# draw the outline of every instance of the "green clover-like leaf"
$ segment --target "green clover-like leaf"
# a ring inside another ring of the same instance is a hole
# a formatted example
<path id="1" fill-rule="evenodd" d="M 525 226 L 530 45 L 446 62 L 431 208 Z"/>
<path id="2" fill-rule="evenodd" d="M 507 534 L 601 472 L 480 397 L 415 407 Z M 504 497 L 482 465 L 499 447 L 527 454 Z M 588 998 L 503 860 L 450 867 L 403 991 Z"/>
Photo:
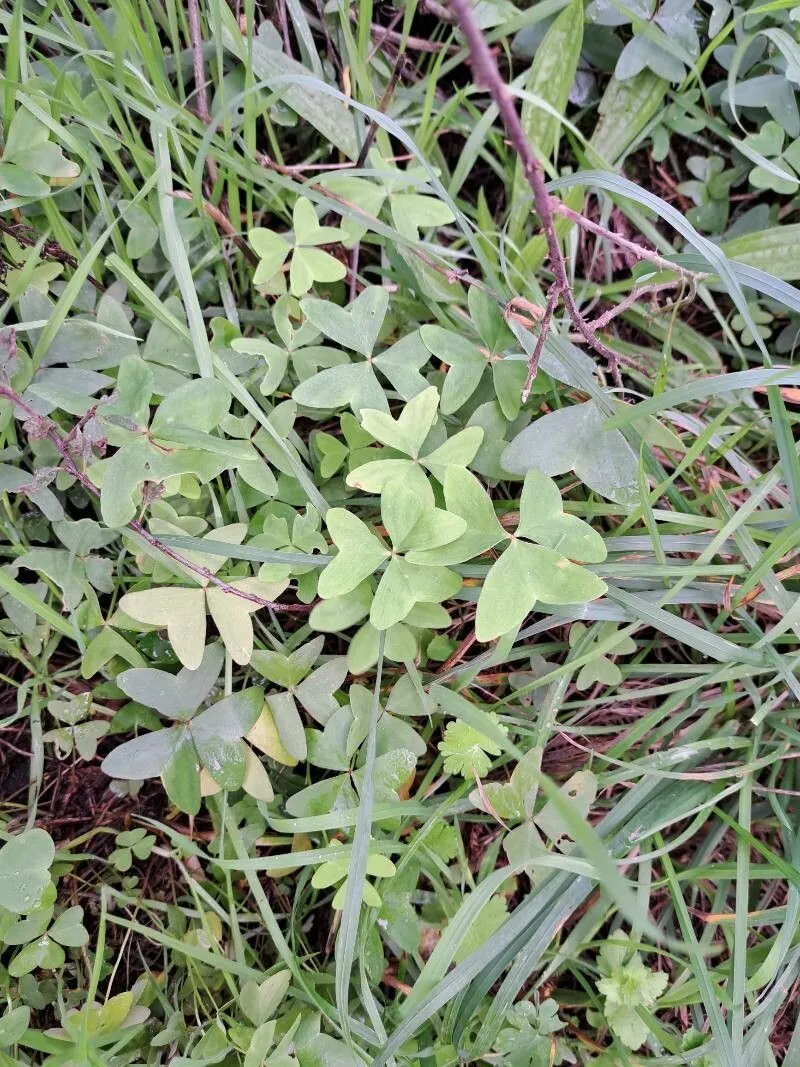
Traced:
<path id="1" fill-rule="evenodd" d="M 268 694 L 262 716 L 247 739 L 271 755 L 268 726 L 273 723 L 282 750 L 295 762 L 306 759 L 307 753 L 306 733 L 297 706 L 298 702 L 316 721 L 324 725 L 340 706 L 334 696 L 343 683 L 347 672 L 345 657 L 335 657 L 312 671 L 313 666 L 322 651 L 324 640 L 322 636 L 307 643 L 288 655 L 271 651 L 256 651 L 252 658 L 252 666 L 266 679 L 282 687 L 282 691 Z"/>
<path id="2" fill-rule="evenodd" d="M 168 638 L 182 664 L 192 670 L 199 667 L 204 656 L 206 633 L 206 615 L 210 614 L 228 651 L 235 662 L 243 665 L 249 662 L 253 649 L 253 628 L 250 616 L 259 609 L 259 604 L 198 578 L 194 571 L 186 572 L 201 584 L 195 587 L 167 586 L 129 592 L 120 599 L 119 610 L 136 622 L 159 628 L 166 628 Z M 228 583 L 234 589 L 269 600 L 275 599 L 288 585 L 287 579 L 272 583 L 265 583 L 256 578 L 237 578 Z M 204 539 L 241 543 L 247 531 L 243 523 L 210 531 Z M 200 563 L 214 574 L 225 563 L 225 557 L 189 553 L 192 562 Z"/>
<path id="3" fill-rule="evenodd" d="M 199 809 L 202 789 L 201 768 L 218 788 L 239 789 L 245 784 L 248 765 L 248 749 L 242 740 L 256 723 L 264 703 L 262 689 L 252 687 L 227 697 L 205 710 L 195 714 L 190 712 L 181 724 L 142 735 L 120 745 L 103 760 L 102 769 L 111 777 L 126 779 L 142 779 L 160 776 L 169 797 L 180 809 L 190 814 L 196 814 Z"/>
<path id="4" fill-rule="evenodd" d="M 582 520 L 563 513 L 559 491 L 553 482 L 536 471 L 530 471 L 526 476 L 520 503 L 520 517 L 516 534 L 508 536 L 510 544 L 487 574 L 480 594 L 476 619 L 476 632 L 479 640 L 488 641 L 517 628 L 538 601 L 554 605 L 583 603 L 601 596 L 606 591 L 605 583 L 588 570 L 571 561 L 568 557 L 597 562 L 605 558 L 606 551 L 602 539 Z"/>
<path id="5" fill-rule="evenodd" d="M 384 350 L 375 352 L 388 308 L 389 294 L 383 287 L 369 286 L 346 308 L 341 308 L 331 302 L 308 297 L 301 302 L 301 307 L 310 324 L 345 349 L 365 357 L 364 361 L 351 363 L 345 359 L 314 374 L 301 374 L 301 381 L 292 394 L 296 402 L 306 407 L 334 409 L 348 404 L 357 415 L 363 408 L 389 411 L 384 390 L 375 372 L 379 369 L 402 398 L 409 400 L 428 386 L 419 371 L 428 362 L 429 354 L 417 330 L 401 338 Z M 293 358 L 299 372 L 298 357 L 296 353 Z"/>
<path id="6" fill-rule="evenodd" d="M 339 551 L 320 577 L 318 589 L 321 598 L 340 597 L 350 593 L 385 563 L 371 606 L 370 623 L 377 630 L 387 630 L 407 617 L 417 603 L 440 603 L 455 594 L 462 584 L 459 576 L 442 566 L 415 563 L 404 557 L 403 552 L 436 548 L 459 537 L 466 530 L 466 522 L 460 517 L 429 505 L 427 495 L 423 498 L 400 480 L 392 480 L 385 485 L 381 499 L 382 516 L 392 543 L 391 551 L 358 517 L 343 509 L 331 509 L 326 516 L 329 531 Z"/>
<path id="7" fill-rule="evenodd" d="M 381 458 L 380 451 L 374 460 L 359 466 L 348 475 L 347 484 L 369 492 L 381 492 L 387 483 L 394 479 L 403 478 L 432 503 L 434 495 L 427 485 L 426 470 L 442 483 L 449 467 L 466 467 L 472 461 L 483 439 L 483 428 L 476 426 L 468 427 L 458 432 L 436 447 L 425 449 L 425 441 L 433 426 L 439 406 L 439 394 L 435 387 L 430 387 L 410 400 L 396 420 L 380 410 L 362 410 L 362 425 L 378 441 L 390 449 L 408 455 L 409 459 Z"/>
<path id="8" fill-rule="evenodd" d="M 10 838 L 0 849 L 0 906 L 16 915 L 27 914 L 39 906 L 46 888 L 51 884 L 50 867 L 53 862 L 55 851 L 52 839 L 44 829 L 34 828 Z"/>
<path id="9" fill-rule="evenodd" d="M 596 684 L 611 686 L 618 685 L 622 678 L 620 668 L 608 657 L 612 655 L 629 655 L 636 652 L 637 647 L 635 641 L 630 636 L 622 635 L 617 643 L 603 654 L 597 654 L 595 658 L 584 664 L 577 676 L 576 685 L 580 690 L 585 690 Z M 610 622 L 595 625 L 589 645 L 584 647 L 584 652 L 588 653 L 601 642 L 605 643 L 618 629 L 617 624 Z M 570 646 L 577 644 L 586 632 L 584 623 L 576 623 L 570 628 L 569 639 Z"/>
<path id="10" fill-rule="evenodd" d="M 351 862 L 349 849 L 346 854 L 340 858 L 327 861 L 318 867 L 312 878 L 312 887 L 320 889 L 328 888 L 338 884 L 339 886 L 332 903 L 333 908 L 341 911 L 344 902 Z M 378 852 L 370 851 L 367 859 L 366 874 L 374 878 L 392 878 L 396 872 L 396 867 L 388 857 Z M 382 901 L 373 883 L 365 879 L 362 890 L 362 899 L 367 906 L 377 908 L 381 907 Z"/>
<path id="11" fill-rule="evenodd" d="M 256 286 L 268 284 L 274 280 L 290 255 L 291 261 L 289 270 L 291 295 L 298 297 L 308 292 L 315 282 L 332 282 L 345 278 L 346 270 L 344 264 L 317 246 L 339 242 L 343 233 L 337 228 L 320 226 L 313 206 L 307 198 L 299 197 L 295 203 L 293 213 L 293 241 L 271 230 L 261 227 L 251 229 L 248 234 L 249 242 L 260 259 L 252 280 Z"/>

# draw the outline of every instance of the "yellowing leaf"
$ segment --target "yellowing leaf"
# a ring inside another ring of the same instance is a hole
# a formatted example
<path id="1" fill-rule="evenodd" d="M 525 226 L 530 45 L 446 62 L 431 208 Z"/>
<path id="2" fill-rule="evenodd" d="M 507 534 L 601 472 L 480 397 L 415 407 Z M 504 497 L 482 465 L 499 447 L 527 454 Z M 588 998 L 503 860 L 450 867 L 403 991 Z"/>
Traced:
<path id="1" fill-rule="evenodd" d="M 246 735 L 246 740 L 269 757 L 286 766 L 293 767 L 299 761 L 289 753 L 282 744 L 272 713 L 266 702 L 257 721 Z"/>
<path id="2" fill-rule="evenodd" d="M 201 767 L 199 775 L 200 781 L 200 794 L 202 797 L 213 796 L 222 792 L 222 788 L 213 778 L 209 772 L 205 767 Z"/>
<path id="3" fill-rule="evenodd" d="M 208 609 L 219 631 L 222 641 L 234 662 L 245 666 L 249 661 L 253 650 L 253 630 L 250 615 L 259 609 L 258 604 L 236 596 L 219 587 L 209 587 L 206 592 Z M 242 583 L 232 583 L 236 589 Z"/>
<path id="4" fill-rule="evenodd" d="M 88 1026 L 89 1031 L 98 1034 L 112 1033 L 120 1029 L 129 1014 L 134 1003 L 134 994 L 127 991 L 109 998 L 103 1005 L 97 1013 L 89 1011 L 89 1020 L 94 1016 L 96 1021 Z"/>
<path id="5" fill-rule="evenodd" d="M 120 599 L 119 606 L 121 610 L 138 622 L 166 628 L 169 641 L 182 664 L 192 670 L 197 669 L 202 661 L 205 646 L 206 626 L 206 614 L 205 591 L 201 588 L 190 588 L 175 586 L 138 591 L 126 594 Z"/>
<path id="6" fill-rule="evenodd" d="M 260 759 L 248 747 L 245 758 L 245 772 L 243 784 L 243 788 L 250 796 L 269 804 L 274 798 L 274 794 L 268 774 Z"/>

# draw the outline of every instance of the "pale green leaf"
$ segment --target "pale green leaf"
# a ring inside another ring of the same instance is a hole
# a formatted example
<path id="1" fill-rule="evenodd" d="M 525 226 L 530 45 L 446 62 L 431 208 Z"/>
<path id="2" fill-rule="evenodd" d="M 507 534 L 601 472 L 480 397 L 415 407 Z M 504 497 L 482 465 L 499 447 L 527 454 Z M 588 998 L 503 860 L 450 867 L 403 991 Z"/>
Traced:
<path id="1" fill-rule="evenodd" d="M 306 760 L 307 750 L 306 738 L 302 721 L 293 694 L 286 692 L 269 694 L 266 698 L 266 703 L 272 715 L 281 743 L 284 748 L 294 760 Z"/>
<path id="2" fill-rule="evenodd" d="M 161 773 L 162 783 L 171 802 L 188 815 L 196 815 L 200 809 L 201 800 L 200 777 L 195 746 L 187 730 Z"/>
<path id="3" fill-rule="evenodd" d="M 114 778 L 140 780 L 156 777 L 162 774 L 186 736 L 185 728 L 176 726 L 143 734 L 119 746 L 106 756 L 101 766 L 104 773 Z"/>
<path id="4" fill-rule="evenodd" d="M 250 728 L 245 736 L 252 745 L 275 761 L 287 766 L 295 766 L 298 761 L 283 746 L 270 707 L 265 703 L 254 725 Z"/>
<path id="5" fill-rule="evenodd" d="M 483 440 L 484 430 L 476 425 L 464 429 L 450 437 L 439 447 L 421 458 L 421 462 L 439 482 L 443 482 L 449 466 L 467 467 L 473 460 Z"/>
<path id="6" fill-rule="evenodd" d="M 600 535 L 581 519 L 564 513 L 560 492 L 552 480 L 537 470 L 531 470 L 526 474 L 520 501 L 520 519 L 516 535 L 528 538 L 557 551 L 566 557 L 584 562 L 597 563 L 604 561 L 608 552 Z"/>
<path id="7" fill-rule="evenodd" d="M 169 717 L 179 717 L 182 712 L 192 711 L 198 707 L 209 693 L 219 677 L 224 655 L 220 644 L 212 644 L 205 649 L 202 661 L 195 671 L 184 668 L 175 675 L 152 668 L 134 668 L 117 674 L 116 684 L 130 698 Z"/>
<path id="8" fill-rule="evenodd" d="M 318 722 L 324 725 L 339 706 L 333 694 L 340 689 L 346 677 L 347 667 L 345 657 L 337 656 L 324 663 L 300 683 L 295 690 L 295 696 L 306 712 Z"/>
<path id="9" fill-rule="evenodd" d="M 466 520 L 460 516 L 438 508 L 425 510 L 415 523 L 402 544 L 396 544 L 395 547 L 408 551 L 417 550 L 432 550 L 452 543 L 464 535 L 467 528 Z"/>
<path id="10" fill-rule="evenodd" d="M 256 269 L 253 279 L 254 284 L 261 285 L 270 281 L 282 266 L 291 249 L 291 245 L 284 237 L 265 228 L 254 228 L 249 231 L 247 239 L 259 258 L 259 263 Z"/>
<path id="11" fill-rule="evenodd" d="M 249 664 L 253 649 L 253 626 L 250 616 L 261 608 L 259 604 L 245 599 L 216 586 L 209 586 L 206 591 L 207 606 L 224 645 L 234 662 L 243 665 Z M 230 583 L 231 587 L 253 595 L 257 595 L 269 600 L 274 599 L 275 584 L 267 585 L 256 579 L 240 579 Z M 278 583 L 285 587 L 285 583 Z"/>
<path id="12" fill-rule="evenodd" d="M 324 598 L 340 596 L 349 592 L 376 570 L 379 564 L 389 556 L 389 552 L 363 522 L 354 515 L 342 508 L 333 508 L 327 512 L 326 523 L 339 552 L 326 567 L 319 579 L 319 595 Z"/>
<path id="13" fill-rule="evenodd" d="M 82 923 L 84 912 L 82 906 L 76 905 L 63 911 L 56 919 L 48 931 L 48 936 L 64 947 L 81 947 L 89 942 L 89 933 Z"/>
<path id="14" fill-rule="evenodd" d="M 200 378 L 186 383 L 163 400 L 156 412 L 151 423 L 151 432 L 155 435 L 169 438 L 170 428 L 177 426 L 190 426 L 194 429 L 206 432 L 214 430 L 228 411 L 230 404 L 230 394 L 225 386 L 216 379 Z"/>
<path id="15" fill-rule="evenodd" d="M 293 208 L 293 227 L 296 245 L 315 245 L 336 242 L 341 235 L 337 228 L 320 226 L 314 206 L 306 197 L 298 197 Z"/>
<path id="16" fill-rule="evenodd" d="M 16 979 L 30 973 L 39 968 L 43 968 L 47 970 L 55 970 L 63 966 L 65 959 L 65 953 L 59 945 L 45 936 L 24 947 L 8 965 L 8 973 Z"/>
<path id="17" fill-rule="evenodd" d="M 426 476 L 421 467 L 412 460 L 394 459 L 379 459 L 359 466 L 350 473 L 346 479 L 348 486 L 359 488 L 368 493 L 381 493 L 386 485 L 391 481 L 400 479 L 428 506 L 434 506 L 434 495 Z"/>
<path id="18" fill-rule="evenodd" d="M 487 361 L 478 348 L 471 340 L 450 330 L 434 325 L 425 325 L 420 329 L 420 334 L 426 346 L 434 356 L 448 367 L 442 389 L 441 406 L 442 414 L 451 414 L 459 409 L 470 398 L 481 381 L 487 366 Z"/>
<path id="19" fill-rule="evenodd" d="M 409 561 L 423 564 L 454 564 L 473 559 L 500 542 L 506 535 L 495 514 L 492 501 L 475 476 L 460 466 L 448 466 L 444 478 L 444 492 L 448 511 L 464 520 L 466 528 L 462 534 L 442 547 L 408 552 Z"/>
<path id="20" fill-rule="evenodd" d="M 380 579 L 370 611 L 370 621 L 376 630 L 385 630 L 404 619 L 418 598 L 410 580 L 407 569 L 399 557 L 394 557 L 389 562 Z"/>
<path id="21" fill-rule="evenodd" d="M 314 298 L 303 299 L 300 304 L 304 314 L 321 332 L 344 348 L 358 352 L 367 357 L 371 356 L 376 343 L 388 308 L 389 292 L 378 286 L 367 286 L 345 310 L 331 302 Z"/>
<path id="22" fill-rule="evenodd" d="M 436 387 L 430 387 L 419 394 L 406 404 L 397 421 L 383 411 L 363 410 L 361 414 L 362 425 L 376 440 L 405 454 L 414 459 L 418 459 L 420 450 L 435 420 L 439 402 L 439 395 Z"/>
<path id="23" fill-rule="evenodd" d="M 479 641 L 490 641 L 519 627 L 535 604 L 536 594 L 526 563 L 525 552 L 526 546 L 521 542 L 513 542 L 493 565 L 486 577 L 479 598 L 476 619 L 476 634 Z"/>
<path id="24" fill-rule="evenodd" d="M 398 340 L 394 345 L 373 357 L 373 366 L 378 368 L 404 400 L 409 401 L 429 386 L 419 370 L 428 363 L 429 353 L 421 338 L 419 329 Z"/>
<path id="25" fill-rule="evenodd" d="M 403 479 L 396 479 L 386 484 L 381 495 L 381 517 L 395 550 L 404 550 L 409 536 L 425 512 L 425 504 L 413 491 Z"/>
<path id="26" fill-rule="evenodd" d="M 388 406 L 385 395 L 369 363 L 363 362 L 351 364 L 347 363 L 327 368 L 299 383 L 295 388 L 292 395 L 297 404 L 312 408 L 335 409 L 348 404 L 356 414 L 366 408 L 386 410 Z"/>
<path id="27" fill-rule="evenodd" d="M 552 476 L 572 470 L 589 488 L 618 503 L 629 505 L 638 501 L 638 459 L 620 431 L 605 429 L 603 416 L 592 400 L 582 404 L 556 410 L 537 419 L 512 440 L 502 455 L 502 466 L 511 473 L 524 474 L 533 469 Z"/>
<path id="28" fill-rule="evenodd" d="M 373 597 L 371 582 L 364 580 L 348 593 L 332 597 L 315 605 L 309 617 L 309 623 L 312 628 L 327 633 L 337 633 L 361 621 L 369 612 Z"/>
<path id="29" fill-rule="evenodd" d="M 274 799 L 274 793 L 269 776 L 261 761 L 250 748 L 245 747 L 245 770 L 242 787 L 247 794 L 257 800 L 269 803 Z"/>
<path id="30" fill-rule="evenodd" d="M 54 860 L 55 850 L 52 838 L 44 829 L 34 828 L 12 837 L 0 849 L 0 906 L 16 915 L 28 914 L 38 906 L 47 887 L 51 884 L 50 867 Z"/>
<path id="31" fill-rule="evenodd" d="M 454 959 L 456 963 L 462 962 L 482 945 L 489 940 L 505 921 L 508 915 L 506 902 L 502 895 L 497 894 L 491 897 L 481 910 L 477 919 L 472 925 L 454 953 Z"/>
<path id="32" fill-rule="evenodd" d="M 23 1036 L 28 1028 L 32 1009 L 27 1005 L 20 1005 L 14 1008 L 8 1008 L 0 1020 L 0 1048 L 8 1048 L 16 1044 Z"/>
<path id="33" fill-rule="evenodd" d="M 590 571 L 570 561 L 551 549 L 536 545 L 523 545 L 522 564 L 526 571 L 526 577 L 537 599 L 545 603 L 563 605 L 584 603 L 602 596 L 606 590 L 606 584 Z"/>
<path id="34" fill-rule="evenodd" d="M 310 247 L 299 247 L 294 250 L 290 266 L 290 290 L 292 295 L 296 297 L 305 295 L 315 282 L 332 282 L 340 280 L 346 276 L 346 265 L 321 249 Z"/>

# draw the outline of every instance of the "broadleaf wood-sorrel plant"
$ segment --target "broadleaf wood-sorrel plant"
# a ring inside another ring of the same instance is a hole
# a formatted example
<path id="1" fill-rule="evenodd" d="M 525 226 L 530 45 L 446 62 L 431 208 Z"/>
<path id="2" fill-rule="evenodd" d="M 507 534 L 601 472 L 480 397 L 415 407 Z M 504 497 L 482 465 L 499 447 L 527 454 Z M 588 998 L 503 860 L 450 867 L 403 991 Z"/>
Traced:
<path id="1" fill-rule="evenodd" d="M 795 209 L 797 26 L 792 5 L 617 7 L 596 3 L 410 5 L 395 9 L 282 4 L 270 16 L 213 3 L 57 2 L 0 11 L 2 65 L 0 412 L 0 644 L 5 655 L 0 870 L 0 1063 L 337 1063 L 792 1063 L 800 1059 L 796 1020 L 796 714 L 798 460 L 793 437 L 797 374 L 788 364 L 800 306 Z"/>

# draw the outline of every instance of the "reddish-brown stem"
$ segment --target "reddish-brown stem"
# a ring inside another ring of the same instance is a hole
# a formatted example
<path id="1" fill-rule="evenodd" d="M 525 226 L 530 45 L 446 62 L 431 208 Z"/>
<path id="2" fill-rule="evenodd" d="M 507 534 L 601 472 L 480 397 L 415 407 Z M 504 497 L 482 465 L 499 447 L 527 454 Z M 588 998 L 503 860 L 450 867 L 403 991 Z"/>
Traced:
<path id="1" fill-rule="evenodd" d="M 210 119 L 203 55 L 203 43 L 198 0 L 187 0 L 187 7 L 191 45 L 193 60 L 193 70 L 197 103 L 196 111 L 203 124 L 209 125 Z M 212 183 L 216 183 L 218 175 L 217 166 L 214 160 L 209 157 L 206 161 L 209 176 Z"/>
<path id="2" fill-rule="evenodd" d="M 526 403 L 529 397 L 534 379 L 536 375 L 543 348 L 549 329 L 551 320 L 559 299 L 559 291 L 554 284 L 548 291 L 545 310 L 540 323 L 536 344 L 533 352 L 528 361 L 527 373 L 521 396 L 522 404 Z"/>
<path id="3" fill-rule="evenodd" d="M 437 17 L 444 22 L 453 23 L 457 20 L 446 6 L 434 0 L 420 0 L 420 9 L 432 16 Z"/>
<path id="4" fill-rule="evenodd" d="M 597 338 L 581 314 L 571 289 L 566 263 L 555 227 L 551 197 L 547 190 L 543 169 L 528 140 L 509 89 L 501 75 L 496 61 L 476 21 L 469 0 L 450 0 L 470 49 L 475 78 L 488 89 L 497 107 L 512 145 L 518 154 L 524 174 L 532 191 L 534 203 L 546 241 L 549 261 L 554 277 L 555 296 L 561 298 L 575 328 L 593 350 L 606 360 L 615 383 L 621 385 L 618 355 Z M 546 332 L 541 328 L 540 337 Z"/>
<path id="5" fill-rule="evenodd" d="M 457 46 L 444 44 L 414 36 L 405 36 L 399 32 L 373 23 L 371 28 L 376 44 L 380 46 L 387 43 L 397 46 L 401 46 L 409 50 L 422 52 L 437 53 L 442 51 L 453 52 L 457 51 Z"/>
<path id="6" fill-rule="evenodd" d="M 659 254 L 653 250 L 646 248 L 575 211 L 562 202 L 551 197 L 550 201 L 553 212 L 570 220 L 583 229 L 595 235 L 618 245 L 640 260 L 650 262 L 660 269 L 676 272 L 687 278 L 699 279 L 708 276 L 701 272 L 695 272 L 689 271 Z"/>
<path id="7" fill-rule="evenodd" d="M 643 286 L 633 289 L 625 298 L 605 312 L 587 324 L 594 330 L 604 329 L 612 320 L 632 307 L 639 299 L 673 289 L 682 283 L 682 279 L 675 279 L 670 281 L 647 286 Z"/>
<path id="8" fill-rule="evenodd" d="M 388 83 L 377 108 L 380 113 L 385 111 L 399 81 L 404 60 L 404 55 L 401 51 L 397 57 Z M 356 163 L 356 169 L 364 168 L 371 147 L 377 132 L 377 122 L 373 118 L 368 127 Z"/>
<path id="9" fill-rule="evenodd" d="M 626 247 L 638 257 L 655 263 L 663 269 L 682 271 L 669 261 L 601 227 L 563 205 L 548 193 L 543 169 L 526 135 L 512 95 L 500 72 L 497 62 L 475 18 L 470 0 L 449 0 L 470 50 L 475 80 L 487 88 L 499 112 L 511 145 L 516 152 L 533 195 L 533 201 L 547 245 L 548 257 L 554 280 L 548 296 L 548 305 L 552 304 L 551 315 L 560 298 L 578 335 L 592 349 L 606 360 L 615 384 L 620 385 L 619 356 L 596 336 L 596 324 L 586 321 L 578 306 L 570 284 L 566 263 L 555 226 L 554 214 L 563 215 L 586 229 Z M 543 319 L 536 348 L 539 352 L 545 341 L 548 324 Z"/>
<path id="10" fill-rule="evenodd" d="M 132 520 L 127 526 L 159 552 L 195 574 L 205 582 L 212 584 L 229 594 L 258 605 L 258 606 L 289 613 L 308 613 L 311 609 L 311 605 L 295 604 L 287 604 L 270 600 L 238 588 L 221 579 L 208 568 L 194 563 L 165 544 L 158 538 L 152 534 L 137 520 Z"/>
<path id="11" fill-rule="evenodd" d="M 203 57 L 203 47 L 198 4 L 198 0 L 187 0 L 187 9 L 193 61 L 193 70 L 197 103 L 197 114 L 204 123 L 208 123 L 210 119 L 208 104 Z"/>
<path id="12" fill-rule="evenodd" d="M 222 232 L 231 237 L 236 245 L 254 267 L 259 264 L 259 257 L 237 230 L 225 214 L 215 205 L 204 199 L 201 201 L 204 214 L 215 223 Z M 191 193 L 186 191 L 173 191 L 170 195 L 174 198 L 192 201 L 193 197 Z"/>
<path id="13" fill-rule="evenodd" d="M 500 73 L 495 59 L 475 19 L 469 0 L 450 0 L 460 27 L 470 48 L 474 77 L 488 89 L 497 107 L 511 142 L 519 157 L 524 173 L 533 193 L 534 204 L 540 219 L 548 249 L 548 256 L 559 289 L 569 288 L 566 265 L 555 230 L 552 210 L 542 168 L 527 139 L 512 96 Z"/>
<path id="14" fill-rule="evenodd" d="M 8 235 L 25 247 L 34 247 L 38 241 L 38 236 L 33 229 L 23 224 L 8 222 L 0 219 L 0 232 Z M 66 251 L 53 239 L 44 241 L 39 250 L 39 254 L 43 259 L 65 264 L 73 269 L 77 269 L 78 265 L 77 259 Z M 90 273 L 86 279 L 100 293 L 105 292 L 105 288 L 101 282 Z"/>

